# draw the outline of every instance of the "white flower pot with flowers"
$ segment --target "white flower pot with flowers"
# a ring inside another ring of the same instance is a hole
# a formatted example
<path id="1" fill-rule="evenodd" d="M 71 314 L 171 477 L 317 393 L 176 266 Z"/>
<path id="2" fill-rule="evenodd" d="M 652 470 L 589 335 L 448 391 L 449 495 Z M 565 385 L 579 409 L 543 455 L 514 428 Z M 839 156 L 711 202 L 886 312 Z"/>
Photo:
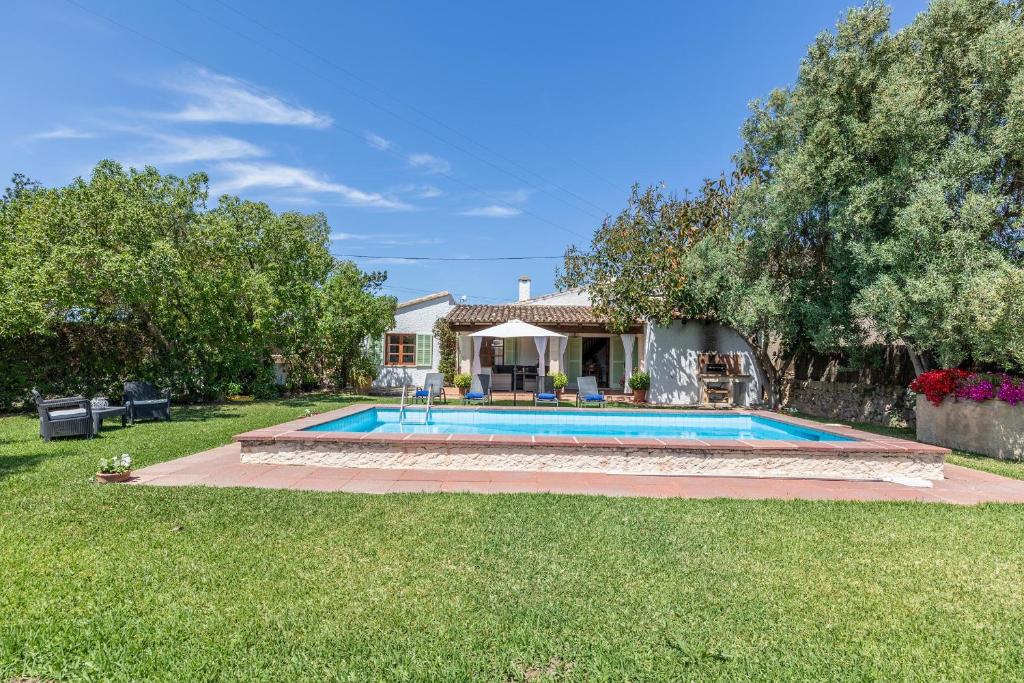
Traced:
<path id="1" fill-rule="evenodd" d="M 123 482 L 130 478 L 132 460 L 129 454 L 126 453 L 119 456 L 100 459 L 98 470 L 96 474 L 96 481 L 100 483 L 114 483 Z"/>

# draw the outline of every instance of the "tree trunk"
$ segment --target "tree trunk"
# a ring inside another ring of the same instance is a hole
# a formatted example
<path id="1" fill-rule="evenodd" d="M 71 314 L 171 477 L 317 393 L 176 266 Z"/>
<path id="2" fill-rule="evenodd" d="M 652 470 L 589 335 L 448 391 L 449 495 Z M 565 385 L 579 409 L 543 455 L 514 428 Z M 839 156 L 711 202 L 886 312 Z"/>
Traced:
<path id="1" fill-rule="evenodd" d="M 915 377 L 919 376 L 927 371 L 926 362 L 922 355 L 917 352 L 910 344 L 904 341 L 904 344 L 915 371 Z"/>
<path id="2" fill-rule="evenodd" d="M 760 366 L 766 381 L 765 393 L 769 409 L 776 410 L 781 407 L 781 369 L 777 364 L 780 359 L 773 359 L 768 349 L 768 335 L 763 333 L 747 339 L 748 343 L 755 352 L 755 356 Z"/>

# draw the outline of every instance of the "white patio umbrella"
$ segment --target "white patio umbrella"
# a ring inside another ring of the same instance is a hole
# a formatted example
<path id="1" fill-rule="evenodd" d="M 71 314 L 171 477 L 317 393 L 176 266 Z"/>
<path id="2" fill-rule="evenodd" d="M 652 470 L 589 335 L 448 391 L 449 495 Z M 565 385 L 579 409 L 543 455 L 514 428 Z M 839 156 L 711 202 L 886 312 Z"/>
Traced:
<path id="1" fill-rule="evenodd" d="M 480 373 L 480 362 L 479 351 L 483 337 L 513 338 L 533 337 L 538 353 L 538 376 L 544 376 L 544 361 L 549 339 L 566 339 L 565 335 L 516 319 L 511 320 L 471 334 L 474 348 L 473 373 Z"/>

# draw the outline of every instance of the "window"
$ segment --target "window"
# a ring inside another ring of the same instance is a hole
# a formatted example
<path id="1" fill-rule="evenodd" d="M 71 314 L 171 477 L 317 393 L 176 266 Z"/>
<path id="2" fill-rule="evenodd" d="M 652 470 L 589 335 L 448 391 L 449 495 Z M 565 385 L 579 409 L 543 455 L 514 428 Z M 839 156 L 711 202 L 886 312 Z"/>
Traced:
<path id="1" fill-rule="evenodd" d="M 385 363 L 388 365 L 405 366 L 416 366 L 416 334 L 388 334 L 386 337 L 386 352 Z"/>

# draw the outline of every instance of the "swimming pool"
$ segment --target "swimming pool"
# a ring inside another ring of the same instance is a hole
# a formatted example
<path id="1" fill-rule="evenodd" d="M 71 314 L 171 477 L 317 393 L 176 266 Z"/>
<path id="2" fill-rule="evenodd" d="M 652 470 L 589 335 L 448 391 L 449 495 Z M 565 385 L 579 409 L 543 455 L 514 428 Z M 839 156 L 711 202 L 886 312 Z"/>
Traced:
<path id="1" fill-rule="evenodd" d="M 447 406 L 432 409 L 430 424 L 422 424 L 422 405 L 409 412 L 407 424 L 399 424 L 399 408 L 394 405 L 357 404 L 236 435 L 243 463 L 353 468 L 449 471 L 457 478 L 472 470 L 553 473 L 577 472 L 615 474 L 814 478 L 924 481 L 942 479 L 945 449 L 831 425 L 822 425 L 785 414 L 751 411 L 716 413 L 672 410 L 544 409 L 539 408 Z"/>
<path id="2" fill-rule="evenodd" d="M 423 424 L 424 413 L 422 408 L 406 409 L 404 424 L 399 422 L 400 409 L 376 407 L 307 428 L 306 431 L 402 434 L 548 435 L 557 436 L 698 439 L 706 441 L 727 440 L 752 440 L 832 442 L 852 441 L 844 436 L 753 415 L 733 414 L 707 414 L 596 410 L 587 411 L 551 409 L 523 410 L 479 409 L 475 410 L 436 408 L 431 409 L 429 424 Z"/>

